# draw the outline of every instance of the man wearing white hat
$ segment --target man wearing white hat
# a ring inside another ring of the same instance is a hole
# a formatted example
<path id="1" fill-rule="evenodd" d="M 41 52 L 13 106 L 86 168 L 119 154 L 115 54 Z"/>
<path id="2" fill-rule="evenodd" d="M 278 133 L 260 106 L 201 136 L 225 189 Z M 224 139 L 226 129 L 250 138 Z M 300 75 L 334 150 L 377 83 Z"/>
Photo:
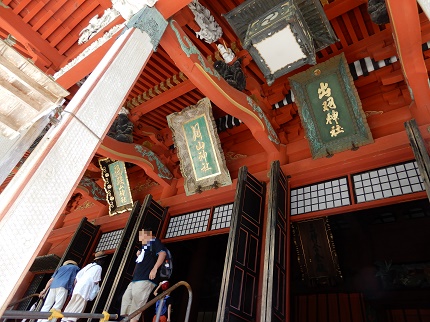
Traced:
<path id="1" fill-rule="evenodd" d="M 75 286 L 73 290 L 72 297 L 63 312 L 70 313 L 82 313 L 86 306 L 88 300 L 93 300 L 97 292 L 94 293 L 94 297 L 92 297 L 93 291 L 98 290 L 99 285 L 97 284 L 101 281 L 102 265 L 107 255 L 102 251 L 98 251 L 95 255 L 94 261 L 82 268 L 76 276 Z M 77 318 L 69 317 L 65 316 L 61 321 L 65 322 L 66 321 L 76 322 Z"/>
<path id="2" fill-rule="evenodd" d="M 68 296 L 69 292 L 72 292 L 74 281 L 79 269 L 76 262 L 72 260 L 66 260 L 60 268 L 55 271 L 51 278 L 47 283 L 44 289 L 40 293 L 39 297 L 43 297 L 49 289 L 44 304 L 41 309 L 41 312 L 48 312 L 52 309 L 61 310 Z M 49 320 L 40 319 L 38 322 L 44 322 Z"/>

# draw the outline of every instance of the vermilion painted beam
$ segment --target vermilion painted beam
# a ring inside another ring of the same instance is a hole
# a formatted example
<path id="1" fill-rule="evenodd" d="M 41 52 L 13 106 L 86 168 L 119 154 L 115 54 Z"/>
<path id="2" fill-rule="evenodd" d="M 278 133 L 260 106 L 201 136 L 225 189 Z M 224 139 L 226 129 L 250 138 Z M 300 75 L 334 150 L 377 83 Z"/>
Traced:
<path id="1" fill-rule="evenodd" d="M 109 0 L 98 0 L 98 1 L 103 8 L 107 9 L 112 7 L 112 2 Z"/>
<path id="2" fill-rule="evenodd" d="M 90 71 L 92 71 L 101 59 L 107 52 L 114 42 L 118 36 L 119 32 L 108 41 L 94 52 L 89 55 L 70 70 L 63 75 L 57 79 L 57 82 L 66 89 L 72 86 L 82 79 L 83 77 L 87 76 Z M 177 0 L 173 1 L 169 0 L 159 0 L 155 6 L 166 19 L 182 9 L 186 5 L 192 1 L 190 0 Z M 72 59 L 75 57 L 70 57 L 67 59 Z"/>
<path id="3" fill-rule="evenodd" d="M 290 216 L 290 222 L 297 222 L 311 219 L 324 217 L 334 215 L 339 215 L 352 212 L 357 211 L 368 209 L 373 209 L 386 206 L 391 205 L 417 200 L 421 200 L 427 198 L 426 191 L 422 192 L 417 192 L 409 194 L 405 194 L 388 198 L 386 198 L 345 206 L 334 208 L 298 215 Z"/>
<path id="4" fill-rule="evenodd" d="M 56 80 L 60 85 L 66 89 L 70 88 L 94 70 L 97 65 L 105 55 L 113 44 L 118 36 L 119 32 L 114 35 L 104 44 L 96 50 L 86 57 L 75 66 L 68 71 Z"/>
<path id="5" fill-rule="evenodd" d="M 168 169 L 155 154 L 150 150 L 140 145 L 129 143 L 125 143 L 117 141 L 107 136 L 103 140 L 103 141 L 98 150 L 98 153 L 106 157 L 116 160 L 133 163 L 141 167 L 146 173 L 150 177 L 159 184 L 164 187 L 170 187 L 172 182 L 173 176 L 169 173 L 172 176 L 169 180 L 160 176 L 164 173 L 162 169 Z M 134 148 L 137 146 L 144 151 L 144 156 Z"/>
<path id="6" fill-rule="evenodd" d="M 139 118 L 139 117 L 181 96 L 196 88 L 196 87 L 189 79 L 183 82 L 149 100 L 133 108 L 131 112 L 131 119 L 136 122 Z"/>
<path id="7" fill-rule="evenodd" d="M 430 122 L 430 92 L 428 75 L 426 66 L 423 58 L 421 45 L 422 41 L 421 36 L 421 28 L 417 3 L 415 0 L 408 0 L 402 1 L 402 5 L 399 5 L 398 1 L 392 0 L 387 0 L 386 2 L 391 24 L 395 39 L 398 53 L 407 82 L 413 93 L 415 104 L 411 107 L 411 111 L 418 124 L 421 124 Z"/>
<path id="8" fill-rule="evenodd" d="M 363 4 L 368 2 L 365 0 L 344 0 L 340 2 L 333 2 L 325 6 L 324 5 L 324 10 L 328 19 L 331 20 Z"/>
<path id="9" fill-rule="evenodd" d="M 0 6 L 0 25 L 26 47 L 33 59 L 37 60 L 38 57 L 42 59 L 44 67 L 58 68 L 61 64 L 65 57 L 59 54 L 57 50 L 50 46 L 49 42 L 43 40 L 39 34 L 32 29 L 30 25 L 23 23 L 22 19 L 13 12 L 12 9 Z"/>
<path id="10" fill-rule="evenodd" d="M 245 123 L 251 131 L 256 139 L 262 146 L 269 155 L 267 159 L 275 159 L 284 160 L 285 156 L 281 156 L 279 140 L 271 125 L 259 106 L 246 95 L 230 86 L 213 68 L 213 67 L 199 51 L 183 31 L 179 24 L 171 20 L 160 42 L 161 45 L 184 74 L 198 87 L 200 91 L 219 107 L 227 113 L 239 119 Z"/>
<path id="11" fill-rule="evenodd" d="M 191 0 L 174 0 L 176 1 L 168 0 L 160 0 L 155 4 L 155 8 L 162 14 L 165 19 L 167 19 L 179 11 L 193 1 Z"/>
<path id="12" fill-rule="evenodd" d="M 352 172 L 357 173 L 380 167 L 397 162 L 402 162 L 414 158 L 406 132 L 402 131 L 376 139 L 374 143 L 362 146 L 356 151 L 346 151 L 336 154 L 331 158 L 320 158 L 317 162 L 311 158 L 303 159 L 297 162 L 293 162 L 282 166 L 283 172 L 291 176 L 290 182 L 292 186 L 303 185 L 314 183 L 316 177 L 320 182 L 328 179 L 342 176 Z M 306 142 L 297 142 L 297 145 L 303 146 Z M 426 128 L 424 125 L 421 129 Z M 424 133 L 422 129 L 420 133 Z M 424 136 L 425 140 L 428 137 Z"/>

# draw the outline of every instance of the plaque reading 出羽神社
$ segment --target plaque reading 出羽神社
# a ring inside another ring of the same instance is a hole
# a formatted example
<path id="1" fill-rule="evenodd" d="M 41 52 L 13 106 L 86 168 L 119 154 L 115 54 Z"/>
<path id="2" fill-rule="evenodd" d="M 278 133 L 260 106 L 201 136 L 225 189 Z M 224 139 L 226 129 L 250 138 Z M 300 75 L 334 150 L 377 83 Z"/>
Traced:
<path id="1" fill-rule="evenodd" d="M 374 142 L 356 89 L 345 58 L 343 54 L 341 54 L 298 74 L 289 78 L 302 123 L 306 131 L 306 136 L 308 140 L 313 158 L 332 156 L 335 153 L 351 149 L 356 150 L 360 146 Z"/>

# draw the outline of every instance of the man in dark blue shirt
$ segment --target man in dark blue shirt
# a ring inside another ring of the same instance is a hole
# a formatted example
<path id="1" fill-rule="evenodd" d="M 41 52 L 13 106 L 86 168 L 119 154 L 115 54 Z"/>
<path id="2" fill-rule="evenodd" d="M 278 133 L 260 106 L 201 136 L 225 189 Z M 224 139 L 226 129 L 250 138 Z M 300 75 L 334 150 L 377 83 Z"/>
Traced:
<path id="1" fill-rule="evenodd" d="M 121 316 L 127 315 L 135 311 L 144 305 L 147 301 L 149 296 L 153 289 L 159 282 L 158 269 L 163 263 L 166 256 L 166 252 L 164 247 L 160 240 L 156 238 L 150 228 L 143 228 L 139 233 L 139 240 L 142 244 L 142 249 L 137 252 L 136 264 L 131 283 L 128 286 L 122 298 L 121 309 Z M 131 322 L 136 322 L 140 319 L 140 314 L 131 319 Z"/>
<path id="2" fill-rule="evenodd" d="M 52 308 L 61 311 L 62 308 L 68 296 L 72 291 L 74 284 L 75 278 L 79 270 L 76 262 L 72 260 L 66 260 L 63 264 L 59 269 L 55 271 L 51 278 L 47 283 L 44 289 L 40 293 L 39 297 L 43 297 L 46 293 L 49 288 L 49 291 L 44 303 L 43 307 L 41 309 L 42 312 L 49 312 Z M 48 320 L 37 320 L 40 322 Z"/>

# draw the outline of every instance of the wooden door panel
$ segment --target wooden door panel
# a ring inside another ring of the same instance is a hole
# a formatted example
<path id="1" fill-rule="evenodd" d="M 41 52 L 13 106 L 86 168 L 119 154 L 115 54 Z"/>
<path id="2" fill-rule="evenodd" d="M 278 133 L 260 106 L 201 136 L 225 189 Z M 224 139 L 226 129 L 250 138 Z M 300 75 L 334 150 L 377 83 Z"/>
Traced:
<path id="1" fill-rule="evenodd" d="M 147 195 L 141 206 L 139 202 L 135 203 L 131 212 L 127 223 L 123 231 L 120 241 L 114 254 L 101 286 L 99 294 L 96 298 L 91 312 L 99 313 L 103 311 L 107 311 L 112 314 L 119 314 L 122 296 L 127 286 L 131 281 L 135 266 L 136 253 L 141 247 L 138 237 L 138 232 L 144 227 L 150 227 L 156 232 L 157 238 L 161 231 L 163 221 L 166 215 L 167 209 L 162 207 L 152 199 L 152 195 Z"/>
<path id="2" fill-rule="evenodd" d="M 57 269 L 67 260 L 74 260 L 81 269 L 87 259 L 91 254 L 89 253 L 97 236 L 99 230 L 99 226 L 94 225 L 88 221 L 85 216 L 81 221 L 72 238 L 67 248 L 59 262 L 56 268 Z M 43 301 L 39 301 L 35 310 L 39 312 L 43 305 Z"/>
<path id="3" fill-rule="evenodd" d="M 427 151 L 426 143 L 422 136 L 415 120 L 413 119 L 404 123 L 411 147 L 415 157 L 420 173 L 421 177 L 423 178 L 424 186 L 425 187 L 428 199 L 430 199 L 430 159 L 429 155 Z"/>
<path id="4" fill-rule="evenodd" d="M 134 232 L 136 224 L 139 220 L 140 216 L 141 205 L 137 200 L 133 206 L 133 207 L 125 227 L 124 228 L 118 245 L 107 270 L 103 281 L 100 286 L 100 290 L 94 302 L 91 312 L 99 313 L 105 310 L 113 314 L 118 312 L 109 311 L 108 309 L 113 301 L 117 302 L 118 299 L 115 296 L 118 281 L 121 276 L 124 269 L 123 256 L 126 253 L 130 252 L 130 240 L 134 238 Z"/>
<path id="5" fill-rule="evenodd" d="M 262 288 L 262 298 L 261 321 L 274 321 L 287 321 L 290 313 L 286 311 L 289 300 L 287 289 L 288 278 L 287 274 L 288 256 L 288 236 L 289 232 L 288 195 L 287 178 L 281 171 L 279 162 L 277 161 L 271 164 L 269 199 L 266 233 L 265 254 Z"/>
<path id="6" fill-rule="evenodd" d="M 257 313 L 257 301 L 260 273 L 260 265 L 265 198 L 265 184 L 259 181 L 249 174 L 246 167 L 242 167 L 239 172 L 235 201 L 233 209 L 229 237 L 226 253 L 226 258 L 224 267 L 223 278 L 216 321 L 220 322 L 225 321 L 233 322 L 240 321 L 255 321 Z"/>
<path id="7" fill-rule="evenodd" d="M 58 264 L 58 268 L 62 265 L 65 260 L 72 260 L 76 261 L 79 267 L 82 267 L 86 261 L 87 257 L 90 255 L 89 253 L 93 246 L 96 237 L 99 230 L 99 226 L 94 225 L 88 221 L 85 216 L 81 221 L 79 226 L 76 231 L 69 245 Z"/>

